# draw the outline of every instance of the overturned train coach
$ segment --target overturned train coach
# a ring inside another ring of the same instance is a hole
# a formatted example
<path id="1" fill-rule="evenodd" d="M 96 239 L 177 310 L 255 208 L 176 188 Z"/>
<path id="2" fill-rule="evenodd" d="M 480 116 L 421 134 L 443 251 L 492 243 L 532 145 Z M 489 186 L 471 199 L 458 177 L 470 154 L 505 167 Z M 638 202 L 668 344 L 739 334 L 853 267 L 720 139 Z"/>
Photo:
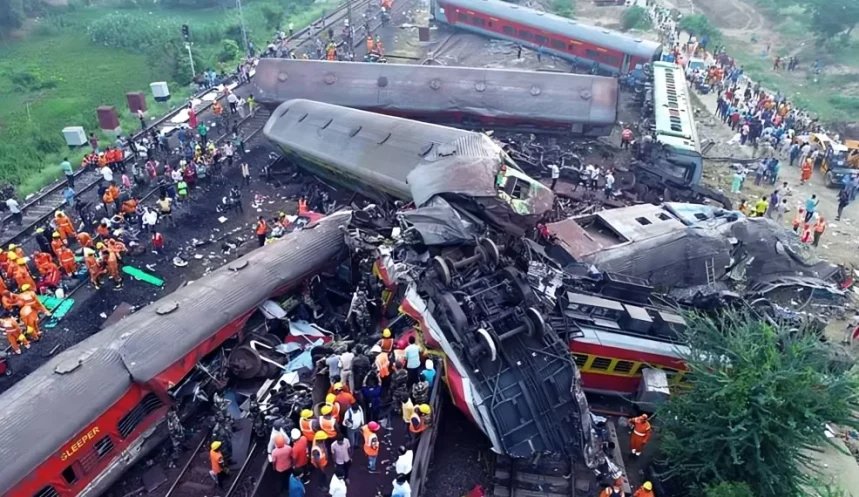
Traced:
<path id="1" fill-rule="evenodd" d="M 516 235 L 521 235 L 553 207 L 554 195 L 550 189 L 525 174 L 495 142 L 484 134 L 372 113 L 324 103 L 298 99 L 288 101 L 277 107 L 264 128 L 264 134 L 280 148 L 288 159 L 313 172 L 370 197 L 380 199 L 397 199 L 424 207 L 440 197 Z"/>
<path id="2" fill-rule="evenodd" d="M 554 132 L 593 136 L 608 136 L 617 117 L 618 85 L 615 78 L 562 73 L 480 68 L 318 61 L 268 58 L 260 60 L 253 82 L 258 102 L 273 109 L 289 99 L 305 99 L 433 123 L 475 129 L 483 127 L 533 132 Z"/>
<path id="3" fill-rule="evenodd" d="M 0 396 L 0 495 L 14 497 L 98 496 L 127 469 L 158 443 L 155 431 L 174 402 L 170 391 L 195 369 L 195 365 L 243 330 L 243 326 L 260 304 L 287 291 L 336 262 L 347 250 L 339 226 L 349 222 L 349 214 L 335 214 L 304 230 L 287 235 L 284 240 L 259 249 L 182 288 L 61 353 Z"/>

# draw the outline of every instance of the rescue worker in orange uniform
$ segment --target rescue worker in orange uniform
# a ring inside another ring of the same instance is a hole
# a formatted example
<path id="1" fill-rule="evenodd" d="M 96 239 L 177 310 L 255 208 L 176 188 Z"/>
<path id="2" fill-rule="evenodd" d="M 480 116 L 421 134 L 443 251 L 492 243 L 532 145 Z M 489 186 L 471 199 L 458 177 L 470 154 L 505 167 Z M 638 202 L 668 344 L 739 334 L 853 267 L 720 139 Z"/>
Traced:
<path id="1" fill-rule="evenodd" d="M 19 288 L 21 288 L 25 285 L 29 285 L 30 288 L 35 288 L 36 284 L 35 281 L 30 273 L 28 266 L 26 264 L 26 260 L 22 258 L 17 258 L 17 268 L 15 273 L 14 278 Z"/>
<path id="2" fill-rule="evenodd" d="M 328 462 L 328 456 L 325 442 L 329 437 L 325 432 L 321 431 L 315 433 L 313 442 L 310 453 L 311 464 L 315 468 L 318 475 L 319 487 L 321 488 L 325 488 L 327 481 L 325 472 Z"/>
<path id="3" fill-rule="evenodd" d="M 67 242 L 60 234 L 60 233 L 55 231 L 52 235 L 52 239 L 51 246 L 55 256 L 59 259 L 60 249 L 67 246 Z"/>
<path id="4" fill-rule="evenodd" d="M 318 421 L 314 419 L 312 419 L 313 413 L 310 409 L 306 409 L 300 412 L 299 428 L 308 442 L 312 444 L 315 433 L 319 430 Z"/>
<path id="5" fill-rule="evenodd" d="M 368 35 L 366 41 L 366 51 L 369 53 L 374 51 L 374 41 L 372 35 Z"/>
<path id="6" fill-rule="evenodd" d="M 341 419 L 340 417 L 341 413 L 341 406 L 336 401 L 336 395 L 328 393 L 325 400 L 325 405 L 331 407 L 331 414 L 334 419 L 339 423 Z"/>
<path id="7" fill-rule="evenodd" d="M 308 208 L 306 198 L 304 197 L 300 197 L 298 201 L 298 214 L 300 215 L 304 214 L 308 212 Z"/>
<path id="8" fill-rule="evenodd" d="M 84 250 L 84 262 L 89 274 L 90 281 L 95 289 L 100 289 L 100 278 L 105 271 L 98 260 L 95 256 L 95 251 L 88 248 Z"/>
<path id="9" fill-rule="evenodd" d="M 61 274 L 57 265 L 52 260 L 42 267 L 42 276 L 37 283 L 37 289 L 40 294 L 46 294 L 48 290 L 56 289 L 59 285 L 61 280 Z"/>
<path id="10" fill-rule="evenodd" d="M 805 219 L 805 209 L 802 207 L 798 207 L 796 215 L 793 221 L 793 231 L 798 234 L 800 226 L 804 223 Z"/>
<path id="11" fill-rule="evenodd" d="M 62 268 L 64 272 L 67 276 L 72 277 L 76 274 L 77 270 L 77 264 L 75 260 L 75 256 L 71 249 L 65 247 L 60 250 L 59 261 Z"/>
<path id="12" fill-rule="evenodd" d="M 55 220 L 57 231 L 65 241 L 69 238 L 74 238 L 76 235 L 73 225 L 72 221 L 61 211 L 57 211 L 55 215 Z"/>
<path id="13" fill-rule="evenodd" d="M 335 61 L 337 60 L 336 53 L 336 49 L 335 45 L 332 43 L 327 46 L 326 51 L 326 59 L 329 61 Z"/>
<path id="14" fill-rule="evenodd" d="M 37 270 L 40 275 L 44 275 L 45 274 L 49 264 L 53 264 L 53 260 L 51 255 L 47 253 L 43 252 L 35 252 L 33 257 L 35 265 Z"/>
<path id="15" fill-rule="evenodd" d="M 30 285 L 24 285 L 17 296 L 18 300 L 18 306 L 23 307 L 29 305 L 38 312 L 44 313 L 44 314 L 51 317 L 51 314 L 40 301 Z"/>
<path id="16" fill-rule="evenodd" d="M 112 192 L 110 188 L 109 188 L 104 191 L 102 198 L 105 211 L 108 215 L 111 215 L 111 207 L 114 203 L 115 198 L 113 196 Z"/>
<path id="17" fill-rule="evenodd" d="M 111 278 L 115 281 L 117 288 L 122 287 L 122 279 L 120 274 L 121 254 L 127 250 L 124 244 L 112 239 L 108 241 L 106 252 L 106 263 L 108 272 Z"/>
<path id="18" fill-rule="evenodd" d="M 648 414 L 643 414 L 640 416 L 629 419 L 628 424 L 632 427 L 633 431 L 630 440 L 630 449 L 633 456 L 640 456 L 644 447 L 650 439 L 651 434 L 651 426 L 648 420 Z"/>
<path id="19" fill-rule="evenodd" d="M 14 317 L 8 316 L 0 319 L 0 328 L 5 332 L 10 345 L 15 354 L 21 354 L 20 344 L 23 344 L 25 348 L 30 349 L 30 344 L 26 337 L 22 332 L 17 320 Z"/>
<path id="20" fill-rule="evenodd" d="M 384 57 L 384 49 L 383 44 L 381 38 L 377 34 L 375 41 L 375 48 L 378 53 L 379 53 L 380 57 Z"/>
<path id="21" fill-rule="evenodd" d="M 0 278 L 0 294 L 1 296 L 4 292 L 8 291 L 8 288 L 5 282 L 5 279 L 1 277 Z"/>
<path id="22" fill-rule="evenodd" d="M 376 463 L 379 452 L 380 445 L 378 437 L 376 434 L 380 427 L 374 420 L 361 427 L 361 430 L 364 441 L 364 451 L 368 458 L 368 468 L 370 473 L 376 473 Z"/>
<path id="23" fill-rule="evenodd" d="M 19 303 L 19 299 L 17 295 L 8 290 L 4 290 L 0 299 L 0 303 L 2 303 L 2 306 L 5 311 L 11 313 L 14 309 L 18 307 Z"/>
<path id="24" fill-rule="evenodd" d="M 35 342 L 40 340 L 39 320 L 38 313 L 31 306 L 27 305 L 21 308 L 20 313 L 20 319 L 26 330 L 25 334 L 31 336 Z"/>
<path id="25" fill-rule="evenodd" d="M 391 329 L 385 328 L 382 333 L 382 339 L 377 343 L 381 348 L 382 352 L 388 354 L 393 350 L 394 343 L 394 339 L 392 337 Z"/>
<path id="26" fill-rule="evenodd" d="M 642 486 L 633 493 L 633 497 L 655 497 L 652 488 L 652 483 L 649 481 L 645 481 Z"/>
<path id="27" fill-rule="evenodd" d="M 326 404 L 320 408 L 321 415 L 318 419 L 318 423 L 319 429 L 323 432 L 330 438 L 336 438 L 338 431 L 338 425 L 336 417 L 333 414 L 332 406 Z"/>
<path id="28" fill-rule="evenodd" d="M 8 248 L 8 249 L 10 253 L 14 253 L 18 258 L 22 258 L 26 257 L 26 255 L 21 247 L 14 244 L 10 244 Z"/>
<path id="29" fill-rule="evenodd" d="M 7 255 L 7 259 L 5 267 L 5 271 L 6 279 L 13 279 L 17 271 L 17 262 L 18 256 L 14 252 Z"/>
<path id="30" fill-rule="evenodd" d="M 827 226 L 823 216 L 818 215 L 817 219 L 813 225 L 813 240 L 812 245 L 816 247 L 818 246 L 820 238 L 825 231 Z"/>
<path id="31" fill-rule="evenodd" d="M 604 488 L 600 494 L 600 497 L 624 497 L 623 486 L 623 478 L 617 478 L 612 485 Z"/>
<path id="32" fill-rule="evenodd" d="M 257 224 L 255 230 L 258 240 L 259 247 L 265 246 L 266 237 L 267 225 L 265 220 L 263 216 L 259 216 Z"/>
<path id="33" fill-rule="evenodd" d="M 430 422 L 431 407 L 426 404 L 421 404 L 416 408 L 409 421 L 409 430 L 411 437 L 413 448 L 417 448 L 417 442 L 420 436 L 427 428 Z"/>
<path id="34" fill-rule="evenodd" d="M 348 391 L 348 386 L 338 382 L 333 385 L 335 398 L 335 402 L 338 406 L 340 410 L 340 416 L 338 416 L 338 421 L 342 422 L 342 416 L 345 416 L 345 413 L 356 401 L 355 397 Z"/>
<path id="35" fill-rule="evenodd" d="M 93 241 L 91 236 L 86 232 L 81 232 L 77 234 L 77 240 L 79 244 L 82 248 L 93 248 Z"/>
<path id="36" fill-rule="evenodd" d="M 218 441 L 213 441 L 210 447 L 209 457 L 210 463 L 210 474 L 215 481 L 219 488 L 223 488 L 223 483 L 227 476 L 228 472 L 227 468 L 225 467 L 225 463 L 223 455 L 220 450 L 222 442 Z"/>

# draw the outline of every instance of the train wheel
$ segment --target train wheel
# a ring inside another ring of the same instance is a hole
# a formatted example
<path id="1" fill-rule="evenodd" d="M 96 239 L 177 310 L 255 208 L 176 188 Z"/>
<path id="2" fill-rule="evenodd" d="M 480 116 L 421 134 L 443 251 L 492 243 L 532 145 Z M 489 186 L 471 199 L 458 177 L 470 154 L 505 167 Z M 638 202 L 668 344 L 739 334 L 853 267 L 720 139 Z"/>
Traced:
<path id="1" fill-rule="evenodd" d="M 439 256 L 434 256 L 431 262 L 431 266 L 434 270 L 438 278 L 443 284 L 448 285 L 451 283 L 452 277 L 451 273 L 451 269 L 447 262 L 443 257 Z"/>
<path id="2" fill-rule="evenodd" d="M 257 376 L 262 370 L 263 363 L 258 352 L 254 350 L 249 346 L 243 345 L 233 350 L 229 357 L 228 363 L 231 372 L 241 379 L 249 379 Z"/>
<path id="3" fill-rule="evenodd" d="M 500 255 L 499 250 L 496 244 L 490 239 L 486 238 L 487 239 L 482 239 L 479 243 L 483 249 L 488 258 L 488 262 L 492 265 L 496 265 L 500 259 Z"/>
<path id="4" fill-rule="evenodd" d="M 466 329 L 468 325 L 468 320 L 462 308 L 454 296 L 448 292 L 444 292 L 439 297 L 439 305 L 443 308 L 445 317 L 454 332 L 460 337 Z"/>
<path id="5" fill-rule="evenodd" d="M 481 344 L 483 349 L 489 353 L 490 360 L 494 362 L 497 358 L 497 348 L 494 340 L 487 330 L 483 328 L 479 328 L 476 332 L 476 337 Z M 477 357 L 472 357 L 473 361 L 479 358 Z"/>
<path id="6" fill-rule="evenodd" d="M 503 276 L 508 284 L 508 293 L 511 303 L 516 305 L 524 303 L 530 300 L 532 294 L 529 285 L 515 268 L 508 266 L 502 270 Z"/>
<path id="7" fill-rule="evenodd" d="M 531 324 L 529 328 L 529 336 L 538 338 L 544 335 L 546 328 L 545 322 L 539 311 L 532 307 L 529 307 L 526 311 L 526 317 Z"/>

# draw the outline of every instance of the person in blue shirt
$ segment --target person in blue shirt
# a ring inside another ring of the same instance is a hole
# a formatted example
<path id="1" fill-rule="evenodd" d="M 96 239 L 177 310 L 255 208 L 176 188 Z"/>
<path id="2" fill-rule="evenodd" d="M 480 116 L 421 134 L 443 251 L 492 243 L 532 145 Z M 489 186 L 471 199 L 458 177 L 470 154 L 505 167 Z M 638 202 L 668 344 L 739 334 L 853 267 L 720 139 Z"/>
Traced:
<path id="1" fill-rule="evenodd" d="M 432 359 L 427 359 L 425 362 L 425 368 L 422 372 L 431 387 L 433 386 L 436 373 Z"/>
<path id="2" fill-rule="evenodd" d="M 289 497 L 304 497 L 306 493 L 304 485 L 293 473 L 289 480 Z"/>
<path id="3" fill-rule="evenodd" d="M 805 204 L 806 212 L 805 222 L 807 223 L 811 220 L 814 215 L 816 208 L 819 203 L 819 198 L 818 200 L 815 193 L 808 199 L 807 199 Z"/>

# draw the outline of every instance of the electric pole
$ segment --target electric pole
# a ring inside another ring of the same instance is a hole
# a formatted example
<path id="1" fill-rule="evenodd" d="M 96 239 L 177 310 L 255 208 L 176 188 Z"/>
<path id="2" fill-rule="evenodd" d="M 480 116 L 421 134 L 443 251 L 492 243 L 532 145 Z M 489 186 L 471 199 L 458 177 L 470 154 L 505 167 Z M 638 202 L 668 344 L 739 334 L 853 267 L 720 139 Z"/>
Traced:
<path id="1" fill-rule="evenodd" d="M 238 9 L 241 27 L 244 46 L 245 51 L 246 55 L 250 55 L 248 42 L 246 29 L 243 17 L 242 4 L 241 0 L 236 0 L 237 9 Z"/>
<path id="2" fill-rule="evenodd" d="M 193 58 L 191 50 L 190 34 L 190 30 L 188 24 L 182 24 L 182 34 L 185 41 L 185 47 L 188 51 L 189 59 L 193 77 L 196 77 L 196 74 L 194 66 Z"/>

